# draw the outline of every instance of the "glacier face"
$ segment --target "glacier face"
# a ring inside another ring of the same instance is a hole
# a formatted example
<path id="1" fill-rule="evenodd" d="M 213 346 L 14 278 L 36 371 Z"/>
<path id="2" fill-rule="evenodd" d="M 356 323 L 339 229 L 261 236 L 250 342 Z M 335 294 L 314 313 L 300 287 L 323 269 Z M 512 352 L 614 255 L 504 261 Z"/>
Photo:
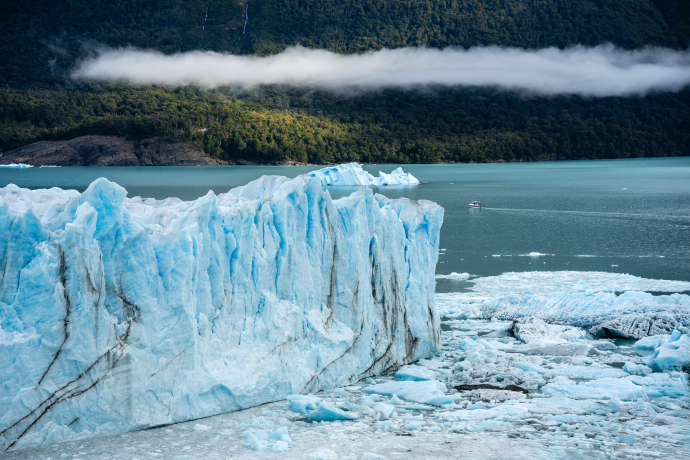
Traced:
<path id="1" fill-rule="evenodd" d="M 389 174 L 379 171 L 378 179 L 363 169 L 358 163 L 348 163 L 316 170 L 308 173 L 307 176 L 318 178 L 321 180 L 322 185 L 345 186 L 365 185 L 370 186 L 412 185 L 418 185 L 419 181 L 410 173 L 405 173 L 401 167 L 397 168 Z"/>
<path id="2" fill-rule="evenodd" d="M 197 201 L 128 199 L 124 188 L 100 178 L 83 193 L 57 189 L 31 191 L 10 185 L 0 190 L 0 439 L 4 449 L 128 431 L 214 415 L 356 381 L 434 354 L 439 344 L 439 321 L 434 308 L 434 277 L 443 209 L 430 201 L 390 200 L 365 188 L 333 201 L 318 178 L 267 176 L 218 196 L 211 192 Z"/>

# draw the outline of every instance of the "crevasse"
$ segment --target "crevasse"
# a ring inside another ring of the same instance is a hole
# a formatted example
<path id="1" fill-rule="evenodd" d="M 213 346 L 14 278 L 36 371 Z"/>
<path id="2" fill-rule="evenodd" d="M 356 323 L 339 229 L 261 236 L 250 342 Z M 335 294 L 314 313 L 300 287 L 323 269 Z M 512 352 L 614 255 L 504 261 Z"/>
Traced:
<path id="1" fill-rule="evenodd" d="M 83 193 L 56 189 L 31 191 L 10 185 L 0 191 L 0 440 L 4 449 L 121 432 L 204 417 L 282 399 L 289 395 L 344 385 L 432 355 L 439 344 L 439 321 L 434 308 L 434 278 L 443 208 L 429 201 L 390 200 L 366 188 L 334 201 L 318 179 L 302 176 L 292 180 L 277 176 L 267 176 L 218 196 L 211 192 L 195 201 L 128 199 L 124 188 L 100 178 Z"/>

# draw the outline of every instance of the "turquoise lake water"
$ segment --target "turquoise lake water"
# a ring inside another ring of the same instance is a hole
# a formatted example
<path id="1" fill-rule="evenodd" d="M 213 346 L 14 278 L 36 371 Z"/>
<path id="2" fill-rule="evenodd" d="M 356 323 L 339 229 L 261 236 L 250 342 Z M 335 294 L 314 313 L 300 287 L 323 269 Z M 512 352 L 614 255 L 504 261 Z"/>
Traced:
<path id="1" fill-rule="evenodd" d="M 393 198 L 402 197 L 435 201 L 446 209 L 441 238 L 442 253 L 436 273 L 467 272 L 473 275 L 489 276 L 511 271 L 591 270 L 632 274 L 646 278 L 690 281 L 690 157 L 676 158 L 495 164 L 403 165 L 404 170 L 412 173 L 421 181 L 421 185 L 406 187 L 381 187 L 377 191 Z M 173 196 L 186 200 L 196 199 L 211 190 L 222 193 L 266 174 L 275 174 L 293 177 L 318 168 L 287 166 L 218 166 L 214 167 L 80 167 L 13 169 L 0 168 L 0 188 L 11 182 L 26 188 L 71 188 L 82 191 L 96 178 L 105 177 L 125 187 L 130 197 L 140 196 L 160 199 Z M 369 165 L 364 168 L 374 175 L 394 170 L 395 165 Z M 439 280 L 437 291 L 456 290 L 459 286 L 457 281 Z M 331 193 L 335 198 L 351 193 L 356 187 L 331 187 Z M 485 202 L 486 209 L 469 209 L 466 204 L 474 200 Z M 530 253 L 546 254 L 542 256 L 529 256 Z"/>

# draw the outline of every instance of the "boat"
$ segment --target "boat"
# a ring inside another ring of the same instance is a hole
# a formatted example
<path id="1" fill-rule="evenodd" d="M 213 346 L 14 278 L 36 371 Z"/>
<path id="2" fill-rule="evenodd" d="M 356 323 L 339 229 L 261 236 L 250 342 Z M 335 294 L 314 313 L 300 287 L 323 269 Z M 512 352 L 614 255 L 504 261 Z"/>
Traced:
<path id="1" fill-rule="evenodd" d="M 469 204 L 468 203 L 468 207 L 473 208 L 484 208 L 485 206 L 485 205 L 477 201 L 474 201 Z"/>

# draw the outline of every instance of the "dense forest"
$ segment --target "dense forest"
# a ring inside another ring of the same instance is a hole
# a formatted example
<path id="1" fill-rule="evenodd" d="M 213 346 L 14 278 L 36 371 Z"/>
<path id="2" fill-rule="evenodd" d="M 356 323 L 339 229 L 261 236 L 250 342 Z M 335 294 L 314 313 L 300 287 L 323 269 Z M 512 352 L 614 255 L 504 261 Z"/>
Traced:
<path id="1" fill-rule="evenodd" d="M 534 0 L 399 1 L 373 0 L 252 0 L 248 2 L 220 0 L 68 0 L 58 5 L 42 0 L 29 0 L 3 6 L 0 24 L 0 152 L 40 140 L 67 139 L 86 134 L 113 134 L 135 139 L 158 137 L 172 142 L 193 140 L 213 157 L 264 162 L 294 161 L 318 163 L 355 160 L 365 162 L 497 161 L 690 155 L 690 91 L 631 98 L 531 97 L 492 89 L 430 88 L 424 91 L 388 90 L 348 96 L 305 89 L 263 87 L 249 93 L 226 88 L 214 92 L 195 87 L 178 88 L 140 87 L 72 81 L 68 75 L 79 60 L 94 53 L 100 46 L 153 48 L 168 53 L 200 49 L 239 54 L 270 55 L 294 44 L 346 53 L 356 53 L 384 47 L 419 46 L 436 47 L 490 45 L 536 48 L 577 44 L 594 45 L 608 42 L 630 49 L 652 44 L 684 50 L 690 43 L 690 3 L 682 0 Z"/>

